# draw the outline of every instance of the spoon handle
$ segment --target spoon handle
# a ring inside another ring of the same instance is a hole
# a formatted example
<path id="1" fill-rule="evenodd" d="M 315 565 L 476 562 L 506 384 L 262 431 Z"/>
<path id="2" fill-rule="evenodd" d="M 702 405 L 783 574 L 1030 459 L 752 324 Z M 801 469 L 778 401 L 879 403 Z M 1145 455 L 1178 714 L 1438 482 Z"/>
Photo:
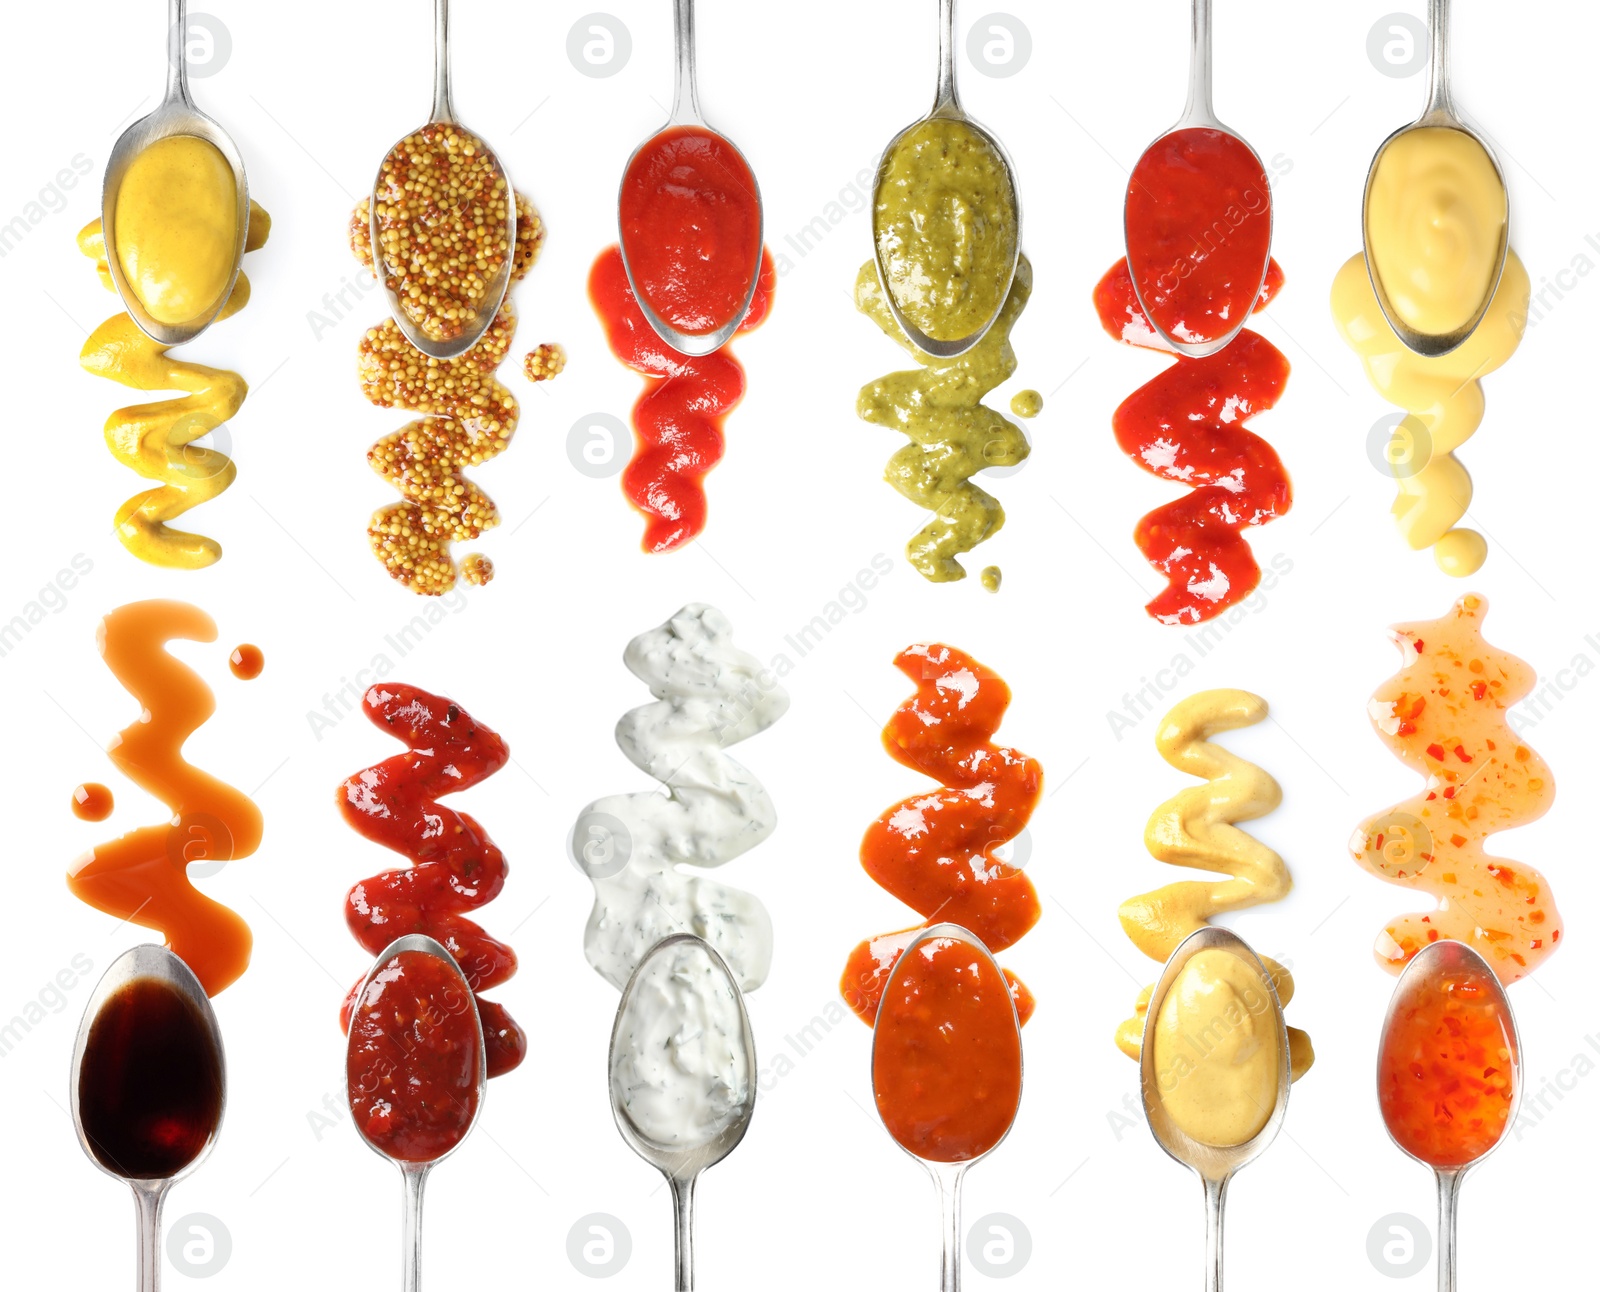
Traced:
<path id="1" fill-rule="evenodd" d="M 1454 115 L 1449 84 L 1449 25 L 1450 13 L 1449 0 L 1428 0 L 1430 48 L 1427 114 Z"/>
<path id="2" fill-rule="evenodd" d="M 949 1164 L 930 1165 L 940 1199 L 942 1230 L 942 1244 L 940 1292 L 959 1292 L 961 1269 L 961 1189 L 964 1172 L 958 1165 L 952 1170 Z"/>
<path id="3" fill-rule="evenodd" d="M 694 1233 L 694 1188 L 697 1177 L 680 1178 L 670 1177 L 675 1222 L 675 1292 L 693 1292 L 694 1278 L 693 1243 Z"/>
<path id="4" fill-rule="evenodd" d="M 1206 1258 L 1205 1281 L 1206 1292 L 1221 1292 L 1223 1285 L 1223 1234 L 1225 1197 L 1229 1180 L 1226 1176 L 1218 1180 L 1204 1178 L 1207 1221 L 1206 1228 Z"/>
<path id="5" fill-rule="evenodd" d="M 955 16 L 956 0 L 940 0 L 939 60 L 939 76 L 934 111 L 943 109 L 959 112 L 960 108 L 957 89 L 955 62 Z"/>
<path id="6" fill-rule="evenodd" d="M 1192 24 L 1190 81 L 1188 99 L 1183 115 L 1184 122 L 1212 121 L 1215 116 L 1213 100 L 1213 74 L 1212 7 L 1211 0 L 1192 0 Z"/>
<path id="7" fill-rule="evenodd" d="M 133 1183 L 138 1229 L 137 1249 L 138 1271 L 137 1292 L 160 1292 L 162 1210 L 168 1186 L 169 1181 L 139 1181 Z"/>
<path id="8" fill-rule="evenodd" d="M 674 0 L 676 70 L 675 75 L 675 90 L 671 121 L 676 124 L 700 124 L 701 117 L 697 88 L 695 25 L 693 0 Z"/>
<path id="9" fill-rule="evenodd" d="M 425 1165 L 406 1164 L 402 1166 L 404 1184 L 403 1253 L 403 1292 L 419 1292 L 422 1239 L 423 1196 L 428 1169 Z"/>
<path id="10" fill-rule="evenodd" d="M 1436 1170 L 1438 1189 L 1437 1270 L 1439 1292 L 1455 1292 L 1457 1279 L 1457 1206 L 1461 1182 L 1465 1174 L 1464 1170 Z"/>
<path id="11" fill-rule="evenodd" d="M 188 84 L 187 69 L 187 0 L 169 0 L 168 55 L 168 75 L 166 97 L 166 102 L 179 102 L 192 107 Z"/>
<path id="12" fill-rule="evenodd" d="M 435 0 L 435 51 L 434 97 L 431 120 L 436 123 L 455 124 L 451 86 L 451 65 L 449 45 L 449 23 L 448 0 Z"/>

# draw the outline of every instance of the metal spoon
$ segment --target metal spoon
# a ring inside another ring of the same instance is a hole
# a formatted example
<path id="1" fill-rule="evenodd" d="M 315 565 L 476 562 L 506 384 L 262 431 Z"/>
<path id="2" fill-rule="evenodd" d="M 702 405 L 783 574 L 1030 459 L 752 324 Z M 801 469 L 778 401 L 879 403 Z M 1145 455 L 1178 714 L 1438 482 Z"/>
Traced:
<path id="1" fill-rule="evenodd" d="M 900 1144 L 902 1150 L 926 1167 L 932 1177 L 939 1196 L 942 1221 L 942 1243 L 940 1292 L 959 1292 L 961 1279 L 961 1193 L 964 1176 L 969 1168 L 984 1158 L 1006 1138 L 1003 1134 L 989 1149 L 966 1161 L 945 1162 L 922 1159 Z M 912 962 L 912 954 L 927 942 L 941 939 L 958 941 L 968 945 L 987 962 L 997 977 L 1004 981 L 1002 972 L 985 945 L 967 929 L 954 923 L 941 923 L 924 928 L 903 950 L 888 978 L 879 1005 L 880 1019 L 884 1001 L 889 999 L 899 977 Z M 1020 1026 L 1012 1001 L 1011 1018 L 1017 1033 L 1020 1056 Z M 875 1056 L 878 1030 L 875 1022 L 873 1051 Z"/>
<path id="2" fill-rule="evenodd" d="M 1154 140 L 1141 155 L 1141 159 L 1170 135 L 1182 130 L 1205 129 L 1229 136 L 1250 152 L 1263 176 L 1266 168 L 1251 145 L 1236 131 L 1222 123 L 1216 116 L 1213 103 L 1212 29 L 1211 0 L 1192 0 L 1192 25 L 1190 78 L 1187 102 L 1178 121 Z M 1124 234 L 1135 298 L 1151 327 L 1166 345 L 1181 355 L 1192 358 L 1202 358 L 1224 349 L 1246 324 L 1251 313 L 1251 307 L 1244 308 L 1225 335 L 1206 341 L 1183 341 L 1172 336 L 1157 322 L 1139 290 L 1139 276 L 1134 270 L 1133 244 L 1128 226 L 1129 202 L 1125 199 Z M 1270 254 L 1263 262 L 1253 301 L 1257 299 L 1269 268 Z M 1272 212 L 1269 191 L 1267 195 L 1268 247 L 1270 243 Z"/>
<path id="3" fill-rule="evenodd" d="M 1512 1102 L 1505 1124 L 1507 1130 L 1514 1124 L 1522 1087 L 1520 1045 L 1515 1019 L 1502 985 L 1488 963 L 1474 950 L 1458 941 L 1442 940 L 1425 946 L 1412 960 L 1401 975 L 1386 1013 L 1380 1050 L 1379 1083 L 1382 1079 L 1382 1056 L 1400 1005 L 1424 985 L 1421 981 L 1438 975 L 1469 976 L 1480 981 L 1490 994 L 1492 1007 L 1502 1016 L 1510 1042 Z M 1461 1183 L 1468 1171 L 1503 1142 L 1502 1138 L 1474 1160 L 1458 1167 L 1439 1168 L 1424 1162 L 1435 1173 L 1438 1189 L 1437 1272 L 1439 1292 L 1455 1292 L 1457 1275 L 1457 1207 Z M 1385 1126 L 1395 1144 L 1415 1160 L 1422 1161 L 1405 1148 L 1386 1119 Z"/>
<path id="4" fill-rule="evenodd" d="M 1150 996 L 1141 1047 L 1141 1092 L 1146 1119 L 1157 1142 L 1173 1159 L 1191 1168 L 1203 1183 L 1207 1215 L 1207 1246 L 1205 1284 L 1207 1292 L 1221 1292 L 1223 1281 L 1223 1225 L 1226 1190 L 1234 1174 L 1263 1153 L 1276 1136 L 1285 1118 L 1290 1088 L 1290 1067 L 1287 1031 L 1278 997 L 1269 974 L 1248 944 L 1226 928 L 1207 925 L 1188 936 L 1171 954 Z M 1190 1137 L 1171 1119 L 1160 1097 L 1159 1078 L 1155 1068 L 1153 1030 L 1167 994 L 1194 953 L 1216 948 L 1236 955 L 1259 974 L 1271 1011 L 1271 1024 L 1277 1032 L 1279 1068 L 1276 1104 L 1267 1122 L 1253 1138 L 1233 1147 L 1212 1146 Z"/>
<path id="5" fill-rule="evenodd" d="M 694 0 L 674 0 L 676 70 L 673 108 L 666 123 L 635 149 L 623 174 L 623 186 L 639 154 L 667 129 L 689 126 L 714 134 L 742 158 L 755 184 L 754 171 L 735 144 L 705 121 L 698 103 L 694 14 Z M 758 183 L 754 194 L 758 215 L 758 232 L 755 261 L 750 268 L 749 286 L 742 304 L 732 317 L 714 332 L 699 334 L 684 333 L 661 318 L 646 300 L 637 282 L 627 256 L 627 240 L 620 228 L 620 186 L 619 191 L 619 244 L 629 285 L 643 315 L 660 338 L 685 356 L 698 357 L 713 353 L 727 343 L 747 317 L 758 285 L 764 239 L 764 211 Z"/>
<path id="6" fill-rule="evenodd" d="M 197 337 L 212 323 L 230 296 L 242 262 L 248 230 L 249 199 L 243 160 L 231 137 L 214 121 L 196 108 L 190 96 L 184 46 L 187 23 L 187 0 L 169 0 L 168 72 L 166 96 L 156 110 L 130 125 L 117 140 L 105 168 L 102 191 L 102 227 L 106 251 L 105 259 L 114 288 L 128 314 L 143 333 L 163 346 L 177 346 Z M 193 136 L 212 144 L 228 163 L 236 182 L 237 237 L 228 283 L 208 312 L 181 324 L 166 324 L 152 318 L 125 278 L 116 247 L 116 206 L 122 182 L 134 158 L 155 142 L 171 136 Z"/>
<path id="7" fill-rule="evenodd" d="M 403 1292 L 419 1292 L 423 1197 L 427 1176 L 433 1167 L 450 1156 L 471 1132 L 482 1112 L 487 1087 L 487 1069 L 481 1021 L 475 1006 L 469 1011 L 478 1046 L 478 1080 L 475 1103 L 470 1122 L 457 1144 L 430 1162 L 416 1162 L 395 1158 L 367 1137 L 357 1119 L 356 1126 L 364 1141 L 373 1151 L 399 1168 L 404 1180 L 403 1247 Z M 473 1000 L 470 986 L 452 955 L 441 943 L 425 935 L 413 934 L 398 938 L 378 955 L 355 997 L 357 1011 L 375 976 L 396 956 L 405 952 L 421 952 L 444 961 L 457 979 L 465 1000 Z M 350 1033 L 352 1040 L 357 1033 L 352 1021 Z M 350 1058 L 347 1046 L 347 1073 Z"/>
<path id="8" fill-rule="evenodd" d="M 675 1287 L 678 1292 L 693 1292 L 694 1191 L 699 1175 L 728 1156 L 744 1137 L 754 1112 L 756 1056 L 753 1034 L 739 986 L 718 952 L 701 938 L 687 933 L 671 935 L 656 943 L 635 968 L 622 994 L 607 1055 L 611 1105 L 620 1135 L 634 1152 L 665 1175 L 672 1193 L 675 1223 Z M 743 1099 L 717 1136 L 704 1143 L 685 1146 L 660 1144 L 635 1122 L 627 1105 L 628 1092 L 617 1078 L 618 1049 L 637 989 L 652 976 L 657 960 L 675 953 L 684 946 L 703 953 L 714 972 L 721 975 L 738 1006 L 745 1071 L 748 1077 Z"/>
<path id="9" fill-rule="evenodd" d="M 1472 319 L 1453 333 L 1434 335 L 1415 331 L 1398 316 L 1374 266 L 1370 250 L 1369 206 L 1374 180 L 1385 152 L 1400 136 L 1421 128 L 1449 128 L 1469 136 L 1484 152 L 1496 172 L 1502 192 L 1507 192 L 1504 173 L 1492 149 L 1456 112 L 1449 88 L 1449 0 L 1429 0 L 1430 60 L 1428 100 L 1422 115 L 1414 122 L 1395 131 L 1380 145 L 1369 168 L 1363 198 L 1363 251 L 1373 291 L 1387 322 L 1400 340 L 1414 352 L 1430 358 L 1445 354 L 1464 344 L 1481 322 L 1499 286 L 1509 247 L 1509 198 L 1508 193 L 1495 266 L 1485 295 Z"/>
<path id="10" fill-rule="evenodd" d="M 443 342 L 427 337 L 403 310 L 397 292 L 388 286 L 389 275 L 382 252 L 378 219 L 379 193 L 383 184 L 383 165 L 379 168 L 369 199 L 369 234 L 373 251 L 375 272 L 387 296 L 391 314 L 407 341 L 424 354 L 439 361 L 455 358 L 472 348 L 491 326 L 506 296 L 516 256 L 516 203 L 508 173 L 480 134 L 463 126 L 455 114 L 451 93 L 451 65 L 449 43 L 449 0 L 434 0 L 435 26 L 435 63 L 433 105 L 427 125 L 439 124 L 455 126 L 479 139 L 485 157 L 492 161 L 507 178 L 506 256 L 478 308 L 477 322 L 457 336 Z M 384 165 L 401 147 L 416 130 L 406 132 L 386 154 Z"/>
<path id="11" fill-rule="evenodd" d="M 1009 188 L 1016 222 L 1016 247 L 999 292 L 995 312 L 979 329 L 967 337 L 944 342 L 928 336 L 903 315 L 890 288 L 882 254 L 874 228 L 874 256 L 880 288 L 890 313 L 915 348 L 935 358 L 956 358 L 980 342 L 999 318 L 1010 293 L 1020 255 L 1022 211 L 1015 167 L 1008 152 L 995 134 L 966 113 L 959 102 L 955 60 L 955 0 L 940 0 L 939 72 L 934 105 L 929 112 L 897 133 L 882 152 L 874 181 L 873 208 L 875 213 L 893 154 L 906 136 L 928 121 L 939 119 L 961 122 L 989 144 L 1002 163 Z"/>
<path id="12" fill-rule="evenodd" d="M 226 1082 L 222 1038 L 208 998 L 189 966 L 164 946 L 146 943 L 130 949 L 110 965 L 91 994 L 78 1028 L 72 1056 L 70 1101 L 74 1125 L 83 1151 L 101 1171 L 132 1186 L 138 1222 L 138 1292 L 158 1292 L 160 1286 L 162 1209 L 170 1187 L 196 1170 L 214 1146 L 226 1106 Z M 81 1093 L 91 1029 L 110 1000 L 130 984 L 141 979 L 153 979 L 172 989 L 194 1006 L 204 1024 L 216 1056 L 222 1087 L 218 1096 L 216 1121 L 202 1149 L 182 1168 L 166 1178 L 141 1178 L 125 1175 L 103 1161 L 94 1148 L 85 1124 Z"/>

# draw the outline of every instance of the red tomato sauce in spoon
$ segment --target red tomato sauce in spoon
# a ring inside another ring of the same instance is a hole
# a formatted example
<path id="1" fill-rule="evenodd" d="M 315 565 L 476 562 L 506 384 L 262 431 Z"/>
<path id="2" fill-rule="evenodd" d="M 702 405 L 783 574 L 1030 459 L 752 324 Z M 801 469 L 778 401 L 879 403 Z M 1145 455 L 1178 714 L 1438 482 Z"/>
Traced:
<path id="1" fill-rule="evenodd" d="M 352 1010 L 347 1073 L 349 1105 L 358 1128 L 367 1139 L 395 1159 L 419 1163 L 435 1161 L 454 1148 L 468 1132 L 478 1107 L 479 1049 L 473 998 L 451 966 L 434 954 L 406 950 L 393 957 L 372 979 Z"/>
<path id="2" fill-rule="evenodd" d="M 873 1087 L 879 1114 L 893 1138 L 910 1153 L 928 1162 L 968 1162 L 995 1147 L 1009 1130 L 1020 1104 L 1022 1062 L 1020 1036 L 1007 981 L 988 957 L 970 943 L 952 938 L 934 938 L 920 945 L 890 980 L 876 1023 L 873 1056 Z"/>
<path id="3" fill-rule="evenodd" d="M 1171 132 L 1148 148 L 1131 174 L 1126 196 L 1125 219 L 1128 255 L 1139 298 L 1149 319 L 1168 335 L 1181 342 L 1204 343 L 1224 338 L 1254 309 L 1270 253 L 1272 220 L 1270 189 L 1258 158 L 1245 142 L 1215 129 L 1191 128 Z"/>
<path id="4" fill-rule="evenodd" d="M 737 148 L 717 133 L 694 125 L 667 128 L 643 145 L 629 163 L 619 197 L 619 225 L 623 249 L 640 295 L 658 317 L 680 332 L 697 336 L 717 332 L 743 311 L 761 260 L 761 211 L 756 180 Z"/>

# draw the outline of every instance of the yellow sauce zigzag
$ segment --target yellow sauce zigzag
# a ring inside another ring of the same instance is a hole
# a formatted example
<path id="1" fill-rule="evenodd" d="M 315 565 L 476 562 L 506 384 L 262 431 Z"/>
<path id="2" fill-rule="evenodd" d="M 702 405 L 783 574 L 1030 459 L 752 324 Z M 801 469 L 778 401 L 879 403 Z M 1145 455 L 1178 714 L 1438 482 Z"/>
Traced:
<path id="1" fill-rule="evenodd" d="M 1232 688 L 1200 692 L 1180 702 L 1165 716 L 1155 738 L 1159 753 L 1176 769 L 1207 780 L 1205 785 L 1186 788 L 1155 810 L 1145 828 L 1145 847 L 1161 862 L 1232 876 L 1228 881 L 1180 881 L 1128 900 L 1118 911 L 1124 932 L 1140 951 L 1162 964 L 1183 940 L 1218 914 L 1281 899 L 1291 891 L 1292 879 L 1283 858 L 1233 824 L 1265 816 L 1282 802 L 1277 782 L 1262 769 L 1209 742 L 1218 733 L 1253 725 L 1267 717 L 1267 702 L 1252 693 Z M 1128 1056 L 1138 1059 L 1151 988 L 1141 991 L 1133 1015 L 1117 1028 L 1116 1044 Z M 1292 1075 L 1297 1080 L 1315 1061 L 1310 1038 L 1304 1031 L 1288 1028 Z M 1289 970 L 1267 957 L 1261 958 L 1285 1007 L 1295 991 Z"/>
<path id="2" fill-rule="evenodd" d="M 1478 571 L 1487 555 L 1487 544 L 1475 530 L 1455 528 L 1472 502 L 1471 475 L 1453 454 L 1480 428 L 1486 405 L 1479 379 L 1503 365 L 1518 348 L 1526 325 L 1530 290 L 1527 272 L 1515 252 L 1508 250 L 1502 278 L 1481 324 L 1459 348 L 1433 359 L 1415 354 L 1399 340 L 1380 311 L 1362 254 L 1350 258 L 1336 276 L 1331 297 L 1335 322 L 1346 343 L 1358 354 L 1369 382 L 1384 399 L 1410 414 L 1395 430 L 1387 453 L 1399 492 L 1391 511 L 1402 537 L 1414 551 L 1433 546 L 1436 563 L 1444 573 L 1461 578 Z"/>
<path id="3" fill-rule="evenodd" d="M 1016 424 L 982 402 L 986 395 L 1010 378 L 1018 366 L 1009 335 L 1029 300 L 1032 283 L 1031 263 L 1021 256 L 1011 291 L 997 320 L 979 343 L 955 359 L 936 359 L 912 347 L 890 312 L 872 260 L 862 267 L 855 285 L 856 306 L 919 361 L 919 368 L 889 374 L 861 388 L 857 416 L 870 423 L 899 431 L 913 441 L 893 454 L 884 474 L 888 483 L 905 498 L 936 514 L 907 544 L 906 555 L 912 566 L 925 578 L 937 583 L 963 579 L 967 572 L 957 558 L 993 536 L 1003 525 L 1006 517 L 998 501 L 970 479 L 985 468 L 1018 465 L 1030 454 L 1027 438 Z"/>
<path id="4" fill-rule="evenodd" d="M 240 374 L 172 359 L 168 348 L 144 335 L 125 311 L 108 319 L 93 332 L 80 353 L 80 363 L 87 371 L 141 391 L 182 390 L 183 397 L 117 409 L 103 428 L 107 446 L 119 462 L 160 485 L 126 500 L 115 514 L 116 533 L 126 548 L 145 562 L 169 568 L 196 569 L 214 564 L 223 554 L 219 543 L 204 536 L 170 528 L 167 523 L 227 490 L 237 474 L 232 460 L 218 450 L 193 446 L 195 441 L 221 426 L 237 413 L 249 389 Z M 102 283 L 113 291 L 100 220 L 94 220 L 78 234 L 79 249 L 95 261 Z M 268 239 L 271 220 L 263 208 L 251 201 L 246 251 L 258 250 Z M 250 284 L 242 271 L 215 321 L 221 321 L 243 309 L 250 299 Z"/>

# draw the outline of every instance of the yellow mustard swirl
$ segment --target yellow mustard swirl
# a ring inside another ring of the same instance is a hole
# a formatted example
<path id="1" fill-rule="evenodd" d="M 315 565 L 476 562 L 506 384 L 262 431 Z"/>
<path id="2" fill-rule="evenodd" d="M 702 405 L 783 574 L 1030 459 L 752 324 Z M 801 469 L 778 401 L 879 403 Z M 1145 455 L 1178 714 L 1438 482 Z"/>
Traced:
<path id="1" fill-rule="evenodd" d="M 1218 914 L 1284 898 L 1293 886 L 1288 869 L 1280 855 L 1236 827 L 1235 823 L 1265 816 L 1281 803 L 1281 787 L 1264 770 L 1209 741 L 1212 735 L 1257 724 L 1267 716 L 1267 703 L 1257 695 L 1235 688 L 1199 692 L 1178 703 L 1164 718 L 1156 735 L 1157 749 L 1170 765 L 1207 782 L 1184 790 L 1158 807 L 1146 824 L 1145 845 L 1153 857 L 1166 863 L 1232 876 L 1226 881 L 1181 881 L 1127 900 L 1118 911 L 1123 930 L 1136 947 L 1153 960 L 1164 963 L 1180 943 Z M 1151 987 L 1139 994 L 1134 1014 L 1117 1029 L 1116 1044 L 1128 1056 L 1138 1058 Z M 1289 1028 L 1291 1070 L 1296 1080 L 1311 1066 L 1315 1056 L 1307 1033 Z M 1291 975 L 1281 964 L 1261 958 L 1285 1007 L 1295 992 Z"/>
<path id="2" fill-rule="evenodd" d="M 920 367 L 887 375 L 863 387 L 858 398 L 858 416 L 870 423 L 900 431 L 912 441 L 892 455 L 885 478 L 902 496 L 936 514 L 907 544 L 906 555 L 912 566 L 930 582 L 948 582 L 967 577 L 958 557 L 994 535 L 1004 524 L 1005 514 L 997 500 L 970 480 L 985 468 L 1019 465 L 1030 453 L 1027 438 L 1016 424 L 981 401 L 1013 375 L 1018 364 L 1009 337 L 1031 294 L 1032 267 L 1024 255 L 999 318 L 977 344 L 953 360 L 932 357 L 910 345 L 889 310 L 872 261 L 859 272 L 855 289 L 856 306 L 913 355 Z M 985 585 L 999 587 L 999 571 L 985 571 Z"/>
<path id="3" fill-rule="evenodd" d="M 1487 543 L 1475 530 L 1456 527 L 1470 505 L 1473 491 L 1470 475 L 1453 453 L 1479 429 L 1486 408 L 1480 378 L 1503 365 L 1519 347 L 1526 323 L 1530 290 L 1527 272 L 1514 251 L 1508 251 L 1503 273 L 1488 311 L 1470 337 L 1454 351 L 1433 358 L 1415 354 L 1398 339 L 1381 312 L 1361 254 L 1352 257 L 1335 276 L 1331 308 L 1340 334 L 1360 358 L 1369 382 L 1383 398 L 1409 414 L 1393 431 L 1388 456 L 1399 492 L 1391 510 L 1402 537 L 1414 551 L 1432 547 L 1438 568 L 1450 576 L 1465 577 L 1479 570 L 1487 556 Z"/>
<path id="4" fill-rule="evenodd" d="M 116 460 L 159 485 L 126 500 L 115 514 L 116 532 L 127 550 L 144 561 L 167 568 L 199 569 L 217 562 L 222 546 L 209 537 L 169 528 L 169 522 L 227 490 L 237 474 L 232 460 L 219 451 L 193 444 L 237 414 L 249 388 L 240 374 L 172 359 L 168 348 L 145 335 L 124 312 L 101 323 L 83 346 L 79 362 L 89 372 L 141 391 L 175 390 L 187 392 L 182 397 L 121 408 L 112 413 L 103 428 L 107 445 Z M 112 288 L 100 220 L 93 221 L 78 234 L 79 249 L 95 261 L 103 284 Z M 251 201 L 246 251 L 258 250 L 267 240 L 271 221 L 264 209 Z M 241 272 L 216 320 L 223 320 L 245 307 L 250 297 L 249 279 Z"/>

